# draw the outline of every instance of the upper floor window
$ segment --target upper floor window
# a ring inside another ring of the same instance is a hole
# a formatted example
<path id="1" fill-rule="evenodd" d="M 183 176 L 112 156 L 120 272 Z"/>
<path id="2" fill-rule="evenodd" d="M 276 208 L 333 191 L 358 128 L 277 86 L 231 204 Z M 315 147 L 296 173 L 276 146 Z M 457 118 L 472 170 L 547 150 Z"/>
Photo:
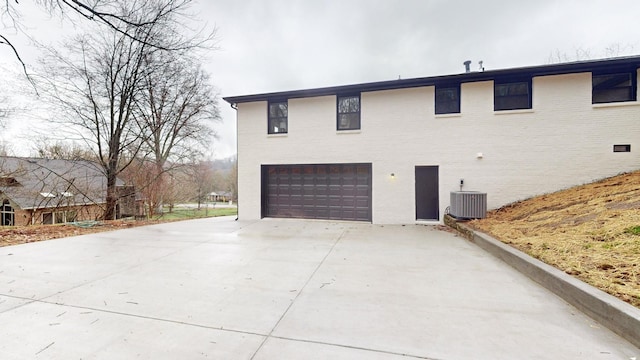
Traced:
<path id="1" fill-rule="evenodd" d="M 502 81 L 496 80 L 494 83 L 494 111 L 506 110 L 527 109 L 532 109 L 532 103 L 531 78 L 523 80 L 513 81 L 510 79 L 506 81 Z"/>
<path id="2" fill-rule="evenodd" d="M 441 114 L 460 113 L 460 84 L 449 86 L 436 86 L 435 93 L 435 114 Z"/>
<path id="3" fill-rule="evenodd" d="M 353 96 L 339 96 L 337 99 L 337 130 L 356 130 L 361 128 L 360 119 L 360 95 L 355 95 Z"/>
<path id="4" fill-rule="evenodd" d="M 268 127 L 268 134 L 288 133 L 288 104 L 285 100 L 284 102 L 269 102 Z"/>
<path id="5" fill-rule="evenodd" d="M 592 74 L 592 104 L 603 103 L 633 101 L 636 101 L 636 80 L 637 82 L 636 70 L 630 72 L 599 74 Z"/>

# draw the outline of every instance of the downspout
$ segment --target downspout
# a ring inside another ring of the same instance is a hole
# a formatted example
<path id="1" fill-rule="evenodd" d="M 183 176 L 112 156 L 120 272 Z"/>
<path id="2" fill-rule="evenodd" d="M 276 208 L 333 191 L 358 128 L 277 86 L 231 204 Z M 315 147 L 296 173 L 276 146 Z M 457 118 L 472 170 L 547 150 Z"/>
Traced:
<path id="1" fill-rule="evenodd" d="M 238 116 L 237 112 L 238 108 L 236 103 L 230 103 L 231 108 L 236 111 L 236 171 L 238 172 L 239 168 L 239 154 L 238 150 L 239 148 L 238 143 L 239 145 L 238 121 Z M 239 221 L 239 214 L 240 208 L 239 204 L 238 199 L 236 199 L 237 215 L 235 221 Z M 238 179 L 238 173 L 236 175 L 236 190 L 237 194 L 239 192 Z"/>

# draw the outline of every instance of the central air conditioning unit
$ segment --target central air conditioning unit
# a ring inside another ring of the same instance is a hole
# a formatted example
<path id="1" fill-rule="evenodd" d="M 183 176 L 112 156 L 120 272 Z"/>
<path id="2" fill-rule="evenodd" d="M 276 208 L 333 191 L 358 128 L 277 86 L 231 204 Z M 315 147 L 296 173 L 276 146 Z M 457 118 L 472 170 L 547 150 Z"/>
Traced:
<path id="1" fill-rule="evenodd" d="M 486 217 L 487 203 L 487 194 L 485 193 L 473 191 L 456 191 L 450 193 L 450 210 L 449 214 L 454 217 L 460 219 L 478 219 Z"/>

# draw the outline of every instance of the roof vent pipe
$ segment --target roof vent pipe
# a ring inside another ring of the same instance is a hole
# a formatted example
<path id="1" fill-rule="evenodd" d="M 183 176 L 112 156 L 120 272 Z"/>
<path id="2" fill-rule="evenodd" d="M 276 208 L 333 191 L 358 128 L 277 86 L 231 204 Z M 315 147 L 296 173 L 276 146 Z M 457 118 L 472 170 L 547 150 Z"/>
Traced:
<path id="1" fill-rule="evenodd" d="M 468 60 L 464 62 L 465 68 L 465 72 L 468 73 L 470 72 L 470 66 L 471 62 L 472 61 Z"/>

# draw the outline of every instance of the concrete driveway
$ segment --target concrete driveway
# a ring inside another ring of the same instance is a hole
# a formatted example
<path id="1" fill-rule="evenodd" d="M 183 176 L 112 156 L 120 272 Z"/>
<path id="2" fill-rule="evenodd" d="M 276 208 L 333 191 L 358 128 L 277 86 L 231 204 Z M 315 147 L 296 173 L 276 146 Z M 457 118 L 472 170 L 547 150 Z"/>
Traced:
<path id="1" fill-rule="evenodd" d="M 227 217 L 174 223 L 0 248 L 0 359 L 377 359 L 623 359 L 640 358 L 640 350 L 594 322 L 554 295 L 466 240 L 434 227 L 416 225 L 386 226 L 353 223 L 267 219 L 251 223 L 236 222 Z"/>

